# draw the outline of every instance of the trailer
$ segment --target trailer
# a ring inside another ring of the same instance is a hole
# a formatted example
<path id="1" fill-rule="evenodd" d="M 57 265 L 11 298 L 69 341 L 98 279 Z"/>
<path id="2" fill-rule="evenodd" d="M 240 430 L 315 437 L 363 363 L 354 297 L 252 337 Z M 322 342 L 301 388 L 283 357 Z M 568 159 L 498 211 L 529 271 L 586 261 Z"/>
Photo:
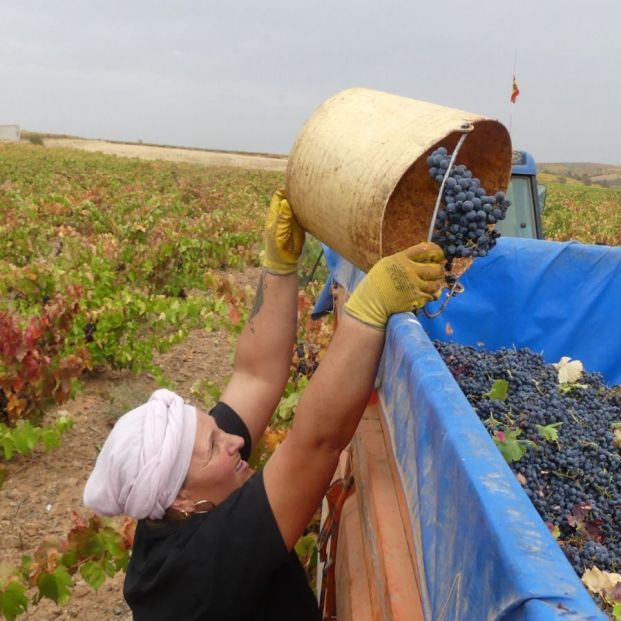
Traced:
<path id="1" fill-rule="evenodd" d="M 432 339 L 449 340 L 490 350 L 502 347 L 525 347 L 542 353 L 547 362 L 555 362 L 563 355 L 582 360 L 587 370 L 600 372 L 611 387 L 621 382 L 621 325 L 610 317 L 621 301 L 621 248 L 505 237 L 487 257 L 477 259 L 461 279 L 465 292 L 451 300 L 444 312 L 434 320 L 408 313 L 393 317 L 388 324 L 385 349 L 377 381 L 377 391 L 343 460 L 324 515 L 322 587 L 324 619 L 352 620 L 437 621 L 605 619 L 562 552 L 435 349 Z M 326 247 L 330 279 L 344 292 L 352 292 L 364 273 Z M 588 299 L 576 292 L 588 290 Z"/>

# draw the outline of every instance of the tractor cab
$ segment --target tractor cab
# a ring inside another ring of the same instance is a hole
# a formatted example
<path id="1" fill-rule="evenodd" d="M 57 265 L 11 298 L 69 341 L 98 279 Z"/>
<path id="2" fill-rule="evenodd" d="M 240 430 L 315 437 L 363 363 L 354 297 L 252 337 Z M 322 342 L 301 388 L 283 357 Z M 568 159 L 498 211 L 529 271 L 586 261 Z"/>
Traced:
<path id="1" fill-rule="evenodd" d="M 505 220 L 498 222 L 495 227 L 503 236 L 524 238 L 543 239 L 542 214 L 545 201 L 545 186 L 538 184 L 536 176 L 536 165 L 532 156 L 524 151 L 514 150 L 512 156 L 512 176 L 508 191 L 508 198 L 511 202 L 511 206 L 507 211 Z"/>

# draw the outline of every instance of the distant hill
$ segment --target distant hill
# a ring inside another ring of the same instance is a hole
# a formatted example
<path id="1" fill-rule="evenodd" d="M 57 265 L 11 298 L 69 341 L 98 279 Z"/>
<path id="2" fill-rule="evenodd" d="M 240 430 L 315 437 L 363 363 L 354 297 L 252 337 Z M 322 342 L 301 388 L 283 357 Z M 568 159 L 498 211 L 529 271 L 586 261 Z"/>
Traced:
<path id="1" fill-rule="evenodd" d="M 603 187 L 610 187 L 621 188 L 621 166 L 617 165 L 612 165 L 592 163 L 538 163 L 538 176 L 543 183 L 579 183 L 587 185 L 599 185 Z"/>

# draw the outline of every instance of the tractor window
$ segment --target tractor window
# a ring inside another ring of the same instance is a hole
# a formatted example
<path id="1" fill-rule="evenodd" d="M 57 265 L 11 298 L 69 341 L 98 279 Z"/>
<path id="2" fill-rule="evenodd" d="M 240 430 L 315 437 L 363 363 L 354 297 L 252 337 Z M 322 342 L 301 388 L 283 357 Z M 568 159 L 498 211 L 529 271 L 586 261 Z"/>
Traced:
<path id="1" fill-rule="evenodd" d="M 508 191 L 508 198 L 511 202 L 505 219 L 496 225 L 497 230 L 503 235 L 514 237 L 531 238 L 537 238 L 534 215 L 534 207 L 531 189 L 530 177 L 513 176 Z"/>

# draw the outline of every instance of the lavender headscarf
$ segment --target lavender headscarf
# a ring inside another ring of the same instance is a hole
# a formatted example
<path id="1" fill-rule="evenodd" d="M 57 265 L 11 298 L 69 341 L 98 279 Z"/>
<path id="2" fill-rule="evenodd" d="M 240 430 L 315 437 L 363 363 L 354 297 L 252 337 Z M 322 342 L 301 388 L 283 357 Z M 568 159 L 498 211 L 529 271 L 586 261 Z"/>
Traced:
<path id="1" fill-rule="evenodd" d="M 109 435 L 97 459 L 95 467 L 86 484 L 83 497 L 83 504 L 102 515 L 126 515 L 139 519 L 145 518 L 160 519 L 177 496 L 187 474 L 192 454 L 196 430 L 196 409 L 192 406 L 186 405 L 180 396 L 168 390 L 162 389 L 153 393 L 147 403 L 123 415 L 116 423 Z"/>

